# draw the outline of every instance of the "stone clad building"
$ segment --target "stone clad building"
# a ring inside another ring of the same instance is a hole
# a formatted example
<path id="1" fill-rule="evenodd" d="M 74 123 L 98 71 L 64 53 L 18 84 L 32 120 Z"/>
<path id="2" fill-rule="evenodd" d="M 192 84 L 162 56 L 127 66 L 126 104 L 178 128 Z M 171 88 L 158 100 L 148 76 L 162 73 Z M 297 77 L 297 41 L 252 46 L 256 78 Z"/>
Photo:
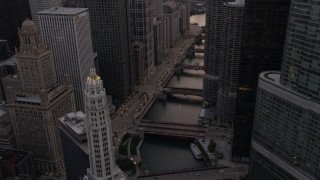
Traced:
<path id="1" fill-rule="evenodd" d="M 67 113 L 75 110 L 75 105 L 73 91 L 70 78 L 66 75 L 64 85 L 58 85 L 55 73 L 51 51 L 44 43 L 39 30 L 33 21 L 28 19 L 23 22 L 21 29 L 19 29 L 20 45 L 20 49 L 16 50 L 18 69 L 20 74 L 22 89 L 15 92 L 10 86 L 6 91 L 8 107 L 11 115 L 18 148 L 22 150 L 31 151 L 34 157 L 36 171 L 44 173 L 47 172 L 60 179 L 65 179 L 65 170 L 61 148 L 61 144 L 59 135 L 57 118 L 62 116 Z"/>

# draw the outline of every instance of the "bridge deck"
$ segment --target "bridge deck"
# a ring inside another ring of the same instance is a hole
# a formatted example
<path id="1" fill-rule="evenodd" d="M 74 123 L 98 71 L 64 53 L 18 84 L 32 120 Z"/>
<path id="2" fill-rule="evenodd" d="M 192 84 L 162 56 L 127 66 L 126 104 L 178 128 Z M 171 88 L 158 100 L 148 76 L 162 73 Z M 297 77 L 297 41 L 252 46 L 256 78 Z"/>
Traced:
<path id="1" fill-rule="evenodd" d="M 182 88 L 177 88 L 169 87 L 165 87 L 161 92 L 169 94 L 177 94 L 192 95 L 198 96 L 202 97 L 202 89 L 198 89 Z"/>
<path id="2" fill-rule="evenodd" d="M 174 124 L 165 123 L 147 122 L 141 122 L 137 125 L 140 127 L 157 128 L 168 129 L 183 130 L 192 131 L 201 132 L 205 132 L 207 128 L 203 126 L 192 125 Z"/>
<path id="3" fill-rule="evenodd" d="M 202 137 L 205 133 L 207 129 L 207 127 L 206 126 L 196 125 L 177 123 L 163 122 L 153 122 L 145 120 L 143 120 L 138 124 L 139 130 L 145 133 L 151 134 L 170 135 L 175 136 L 190 137 L 194 138 L 195 137 Z"/>

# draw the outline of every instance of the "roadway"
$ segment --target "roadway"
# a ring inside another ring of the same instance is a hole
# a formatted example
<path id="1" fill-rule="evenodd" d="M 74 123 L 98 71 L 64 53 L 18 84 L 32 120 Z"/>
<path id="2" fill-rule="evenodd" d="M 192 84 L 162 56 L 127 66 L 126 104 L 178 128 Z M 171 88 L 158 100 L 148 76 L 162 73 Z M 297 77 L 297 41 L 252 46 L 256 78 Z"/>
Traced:
<path id="1" fill-rule="evenodd" d="M 157 179 L 162 180 L 216 180 L 231 179 L 235 179 L 237 180 L 243 177 L 247 174 L 247 168 L 243 167 L 238 167 L 236 168 L 225 168 L 219 169 L 197 170 L 194 171 L 168 174 L 151 176 L 149 177 L 144 177 L 138 178 L 136 179 L 147 180 L 153 180 Z M 129 177 L 129 180 L 134 178 Z"/>
<path id="2" fill-rule="evenodd" d="M 193 42 L 195 35 L 201 31 L 201 27 L 191 25 L 190 31 L 187 33 L 190 35 L 185 35 L 180 39 L 177 42 L 175 47 L 171 48 L 167 56 L 166 56 L 161 64 L 156 66 L 153 72 L 152 72 L 146 77 L 141 85 L 137 87 L 135 93 L 130 96 L 127 100 L 118 110 L 112 118 L 112 125 L 113 131 L 120 131 L 124 132 L 131 128 L 136 118 L 139 119 L 138 115 L 139 116 L 149 104 L 156 92 L 159 92 L 163 87 L 164 82 L 169 78 L 173 73 L 171 69 L 175 67 L 176 63 L 182 59 L 184 54 Z"/>

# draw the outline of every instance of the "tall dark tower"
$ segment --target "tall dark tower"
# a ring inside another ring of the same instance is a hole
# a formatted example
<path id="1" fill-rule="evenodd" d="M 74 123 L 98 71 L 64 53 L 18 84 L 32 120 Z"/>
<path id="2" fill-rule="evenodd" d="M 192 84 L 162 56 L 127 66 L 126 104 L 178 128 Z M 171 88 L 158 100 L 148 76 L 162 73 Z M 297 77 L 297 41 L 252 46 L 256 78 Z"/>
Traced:
<path id="1" fill-rule="evenodd" d="M 205 69 L 205 76 L 203 82 L 203 96 L 205 101 L 215 106 L 217 102 L 218 85 L 219 63 L 219 49 L 220 41 L 221 17 L 221 11 L 223 4 L 224 0 L 206 0 L 207 7 L 206 22 L 206 37 L 205 42 L 206 40 L 205 53 L 204 61 Z"/>
<path id="2" fill-rule="evenodd" d="M 114 99 L 122 103 L 129 94 L 132 79 L 130 75 L 131 65 L 130 56 L 132 52 L 130 40 L 129 14 L 126 0 L 110 0 L 106 1 L 96 0 L 78 0 L 78 6 L 86 8 L 89 8 L 93 45 L 94 51 L 98 53 L 98 68 L 97 66 L 98 73 L 104 82 L 104 86 L 106 89 L 106 94 L 112 95 Z"/>
<path id="3" fill-rule="evenodd" d="M 256 98 L 256 92 L 259 74 L 263 71 L 270 70 L 280 70 L 284 46 L 290 4 L 290 0 L 246 0 L 243 22 L 243 31 L 242 40 L 241 59 L 239 69 L 239 76 L 237 92 L 236 111 L 235 119 L 233 123 L 234 133 L 233 140 L 232 157 L 233 161 L 248 161 L 250 150 L 251 135 L 254 116 L 254 109 Z"/>
<path id="4" fill-rule="evenodd" d="M 19 41 L 18 32 L 17 30 L 25 19 L 31 17 L 29 4 L 28 0 L 1 0 L 0 7 L 0 40 L 4 40 L 2 39 L 8 40 L 10 48 L 13 52 L 15 46 L 19 47 Z"/>
<path id="5" fill-rule="evenodd" d="M 320 175 L 320 122 L 320 55 L 319 51 L 320 47 L 320 6 L 319 1 L 309 0 L 291 0 L 291 3 L 281 71 L 269 71 L 261 73 L 259 77 L 255 115 L 252 135 L 250 165 L 249 172 L 249 178 L 253 180 L 276 179 L 297 179 L 302 180 L 319 179 Z"/>

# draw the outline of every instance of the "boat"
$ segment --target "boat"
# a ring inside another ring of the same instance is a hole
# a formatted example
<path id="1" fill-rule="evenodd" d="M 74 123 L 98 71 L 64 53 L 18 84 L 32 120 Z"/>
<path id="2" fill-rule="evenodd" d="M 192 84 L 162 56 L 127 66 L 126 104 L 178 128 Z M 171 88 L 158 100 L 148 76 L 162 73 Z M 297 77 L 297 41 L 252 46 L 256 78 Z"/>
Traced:
<path id="1" fill-rule="evenodd" d="M 201 151 L 199 149 L 195 144 L 191 143 L 190 142 L 190 147 L 192 152 L 196 159 L 201 159 L 202 157 Z"/>

